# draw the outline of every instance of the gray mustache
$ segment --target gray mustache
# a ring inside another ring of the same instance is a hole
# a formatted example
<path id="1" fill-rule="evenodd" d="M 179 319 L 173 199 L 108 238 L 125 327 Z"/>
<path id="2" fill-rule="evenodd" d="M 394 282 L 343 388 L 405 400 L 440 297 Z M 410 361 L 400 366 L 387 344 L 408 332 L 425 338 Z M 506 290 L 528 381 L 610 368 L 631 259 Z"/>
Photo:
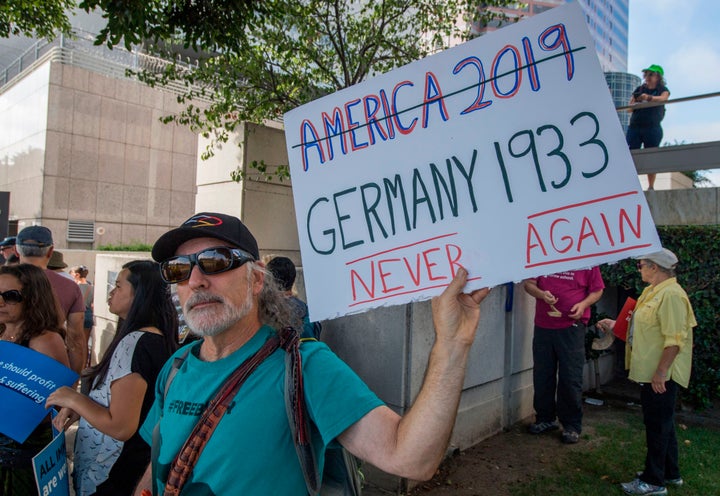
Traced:
<path id="1" fill-rule="evenodd" d="M 217 302 L 218 303 L 225 303 L 223 298 L 221 296 L 204 293 L 194 293 L 186 302 L 183 309 L 186 312 L 190 311 L 193 307 L 200 304 Z"/>

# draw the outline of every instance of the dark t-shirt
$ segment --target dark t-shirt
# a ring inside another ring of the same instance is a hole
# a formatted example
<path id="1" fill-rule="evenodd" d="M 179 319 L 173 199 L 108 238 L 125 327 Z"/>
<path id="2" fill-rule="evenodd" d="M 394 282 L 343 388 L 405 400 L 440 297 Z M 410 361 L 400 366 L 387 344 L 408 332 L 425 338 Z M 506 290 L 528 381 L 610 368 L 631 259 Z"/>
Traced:
<path id="1" fill-rule="evenodd" d="M 631 113 L 630 124 L 631 127 L 650 127 L 659 125 L 665 114 L 665 105 L 648 108 L 635 110 Z M 641 94 L 646 94 L 654 96 L 658 96 L 666 91 L 670 92 L 668 88 L 659 83 L 654 89 L 650 89 L 644 84 L 635 89 L 633 95 L 636 101 Z"/>

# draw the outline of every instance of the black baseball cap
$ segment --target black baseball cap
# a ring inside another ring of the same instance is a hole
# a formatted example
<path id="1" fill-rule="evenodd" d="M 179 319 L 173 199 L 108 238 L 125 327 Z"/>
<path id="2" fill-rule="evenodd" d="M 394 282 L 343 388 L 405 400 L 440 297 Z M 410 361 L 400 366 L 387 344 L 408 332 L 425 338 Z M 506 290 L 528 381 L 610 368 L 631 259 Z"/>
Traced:
<path id="1" fill-rule="evenodd" d="M 158 262 L 162 262 L 173 256 L 180 245 L 189 240 L 202 237 L 210 237 L 225 241 L 249 253 L 256 260 L 260 259 L 257 241 L 245 225 L 236 217 L 224 214 L 211 212 L 202 212 L 194 215 L 178 227 L 162 235 L 155 243 L 152 249 L 152 258 Z"/>
<path id="2" fill-rule="evenodd" d="M 15 246 L 16 242 L 16 237 L 12 236 L 11 237 L 7 237 L 0 241 L 0 248 L 8 247 L 11 246 Z"/>

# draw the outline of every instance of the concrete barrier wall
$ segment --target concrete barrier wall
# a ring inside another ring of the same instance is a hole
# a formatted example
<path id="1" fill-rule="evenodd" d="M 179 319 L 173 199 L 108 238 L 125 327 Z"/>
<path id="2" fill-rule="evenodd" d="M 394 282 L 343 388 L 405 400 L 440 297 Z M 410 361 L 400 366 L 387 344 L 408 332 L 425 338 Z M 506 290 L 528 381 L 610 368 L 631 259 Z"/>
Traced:
<path id="1" fill-rule="evenodd" d="M 720 188 L 692 188 L 680 190 L 658 190 L 645 192 L 647 201 L 655 224 L 664 226 L 679 225 L 720 225 Z"/>
<path id="2" fill-rule="evenodd" d="M 531 414 L 531 403 L 527 401 L 528 391 L 532 384 L 530 371 L 532 367 L 531 349 L 532 327 L 526 327 L 532 320 L 532 314 L 522 315 L 530 310 L 524 291 L 515 295 L 513 309 L 509 312 L 504 311 L 509 287 L 496 287 L 483 303 L 481 323 L 471 351 L 458 418 L 452 441 L 454 447 L 464 449 L 510 424 Z M 422 385 L 434 337 L 430 301 L 426 301 L 405 305 L 389 307 L 324 322 L 322 340 L 328 343 L 368 384 L 390 407 L 402 415 L 411 406 Z"/>

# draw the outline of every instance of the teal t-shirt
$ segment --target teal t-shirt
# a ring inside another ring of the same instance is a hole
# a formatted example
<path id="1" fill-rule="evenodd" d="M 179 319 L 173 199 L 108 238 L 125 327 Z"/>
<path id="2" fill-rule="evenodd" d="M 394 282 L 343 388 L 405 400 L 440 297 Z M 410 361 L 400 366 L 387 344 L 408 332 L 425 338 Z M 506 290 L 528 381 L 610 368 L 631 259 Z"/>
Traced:
<path id="1" fill-rule="evenodd" d="M 306 495 L 304 480 L 290 433 L 285 404 L 284 382 L 285 376 L 285 350 L 280 349 L 262 362 L 241 387 L 200 456 L 193 472 L 183 491 L 183 495 Z M 164 408 L 160 426 L 160 445 L 155 482 L 162 492 L 170 464 L 189 435 L 206 405 L 231 372 L 262 346 L 274 330 L 264 325 L 247 344 L 230 356 L 214 362 L 203 362 L 197 356 L 200 342 L 188 345 L 192 350 L 177 373 L 163 401 L 165 384 L 173 359 L 168 361 L 159 375 L 156 385 L 156 400 L 139 432 L 144 440 L 151 445 L 153 428 L 160 418 L 160 407 Z M 304 384 L 307 409 L 320 435 L 314 440 L 320 460 L 328 443 L 374 408 L 384 404 L 358 376 L 323 343 L 312 341 L 301 344 Z"/>

